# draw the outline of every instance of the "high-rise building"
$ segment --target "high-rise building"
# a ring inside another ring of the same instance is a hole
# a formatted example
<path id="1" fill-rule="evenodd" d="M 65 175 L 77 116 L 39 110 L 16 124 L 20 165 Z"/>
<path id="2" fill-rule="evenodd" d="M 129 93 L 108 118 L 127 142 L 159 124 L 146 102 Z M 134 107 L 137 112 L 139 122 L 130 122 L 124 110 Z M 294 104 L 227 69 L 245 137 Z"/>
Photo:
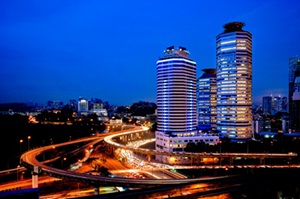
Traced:
<path id="1" fill-rule="evenodd" d="M 271 115 L 272 111 L 272 96 L 265 96 L 264 98 L 263 96 L 262 102 L 262 106 L 263 114 L 266 115 Z"/>
<path id="2" fill-rule="evenodd" d="M 89 105 L 88 100 L 81 97 L 80 97 L 78 101 L 78 113 L 81 114 L 87 114 L 87 113 L 89 110 Z"/>
<path id="3" fill-rule="evenodd" d="M 277 112 L 281 112 L 282 110 L 282 97 L 280 96 L 274 96 L 272 99 L 272 107 L 273 113 L 271 114 L 276 114 Z"/>
<path id="4" fill-rule="evenodd" d="M 218 136 L 213 136 L 205 137 L 198 134 L 197 127 L 196 87 L 196 63 L 192 59 L 188 57 L 189 53 L 186 48 L 182 47 L 175 49 L 173 45 L 165 50 L 165 55 L 157 61 L 157 120 L 156 143 L 156 150 L 170 153 L 184 150 L 188 143 L 196 143 L 202 141 L 208 144 L 211 143 L 218 143 Z M 183 162 L 188 159 L 178 157 L 156 156 L 160 161 L 175 164 L 185 163 Z"/>
<path id="5" fill-rule="evenodd" d="M 265 96 L 264 98 L 263 96 L 262 102 L 263 114 L 268 115 L 273 115 L 279 112 L 286 112 L 286 97 L 276 96 Z"/>
<path id="6" fill-rule="evenodd" d="M 297 123 L 297 117 L 299 117 L 300 113 L 297 111 L 296 102 L 293 98 L 295 87 L 296 81 L 296 77 L 300 76 L 300 56 L 294 56 L 289 58 L 289 94 L 288 98 L 289 108 L 289 128 L 292 130 L 296 130 L 294 129 L 300 130 L 299 123 Z"/>
<path id="7" fill-rule="evenodd" d="M 196 63 L 188 57 L 188 52 L 185 48 L 181 47 L 176 51 L 173 46 L 166 49 L 164 57 L 160 58 L 157 62 L 157 129 L 161 132 L 181 133 L 192 132 L 196 130 L 197 123 L 196 104 Z"/>
<path id="8" fill-rule="evenodd" d="M 198 125 L 198 129 L 205 131 L 214 130 L 216 129 L 216 69 L 214 68 L 206 68 L 208 69 L 203 69 L 203 74 L 197 80 L 197 105 Z"/>
<path id="9" fill-rule="evenodd" d="M 217 129 L 220 133 L 221 137 L 225 137 L 237 139 L 247 139 L 252 137 L 252 35 L 247 31 L 243 30 L 244 23 L 240 22 L 234 22 L 223 25 L 224 31 L 216 36 L 217 86 Z"/>
<path id="10" fill-rule="evenodd" d="M 293 126 L 295 131 L 300 131 L 300 74 L 295 77 L 294 88 L 293 97 L 292 95 L 293 104 L 292 109 L 293 107 L 293 120 L 294 124 Z"/>
<path id="11" fill-rule="evenodd" d="M 288 101 L 286 96 L 284 97 L 282 97 L 282 112 L 287 112 L 288 110 Z"/>

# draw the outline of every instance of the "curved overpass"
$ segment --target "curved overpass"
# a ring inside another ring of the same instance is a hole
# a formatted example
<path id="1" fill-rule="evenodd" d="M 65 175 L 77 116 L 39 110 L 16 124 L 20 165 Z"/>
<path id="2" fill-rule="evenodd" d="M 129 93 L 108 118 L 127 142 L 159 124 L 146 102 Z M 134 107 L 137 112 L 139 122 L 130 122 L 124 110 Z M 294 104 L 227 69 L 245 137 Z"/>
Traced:
<path id="1" fill-rule="evenodd" d="M 142 179 L 120 178 L 113 178 L 86 174 L 63 170 L 51 167 L 37 160 L 36 157 L 41 154 L 48 150 L 50 150 L 54 147 L 60 147 L 72 144 L 89 141 L 96 143 L 102 141 L 107 135 L 120 134 L 118 131 L 113 133 L 109 133 L 105 135 L 101 135 L 98 137 L 92 137 L 80 139 L 64 143 L 56 144 L 43 147 L 32 150 L 27 152 L 22 155 L 20 160 L 22 165 L 28 169 L 33 170 L 35 174 L 40 173 L 44 173 L 51 176 L 61 178 L 78 181 L 95 186 L 100 186 L 106 185 L 110 186 L 135 187 L 147 187 L 165 185 L 185 184 L 201 182 L 208 182 L 221 181 L 230 178 L 234 178 L 234 176 L 209 177 L 193 179 Z M 128 132 L 121 133 L 133 133 L 142 132 L 146 130 L 140 127 L 136 127 L 133 129 L 127 130 Z M 37 171 L 33 168 L 38 168 L 38 171 Z"/>
<path id="2" fill-rule="evenodd" d="M 192 152 L 173 152 L 173 153 L 161 151 L 157 151 L 153 149 L 137 148 L 129 146 L 124 145 L 113 141 L 113 139 L 118 137 L 121 136 L 128 135 L 133 133 L 137 133 L 143 131 L 140 129 L 134 129 L 129 132 L 122 132 L 118 134 L 109 135 L 104 138 L 104 141 L 108 144 L 116 148 L 119 148 L 148 155 L 157 155 L 174 156 L 178 156 L 196 158 L 208 158 L 206 157 L 215 158 L 238 158 L 236 157 L 243 158 L 280 158 L 295 157 L 299 156 L 295 153 L 290 153 L 286 154 L 282 153 L 212 153 L 200 152 L 202 153 L 196 152 L 198 153 Z M 145 126 L 144 131 L 148 130 Z"/>

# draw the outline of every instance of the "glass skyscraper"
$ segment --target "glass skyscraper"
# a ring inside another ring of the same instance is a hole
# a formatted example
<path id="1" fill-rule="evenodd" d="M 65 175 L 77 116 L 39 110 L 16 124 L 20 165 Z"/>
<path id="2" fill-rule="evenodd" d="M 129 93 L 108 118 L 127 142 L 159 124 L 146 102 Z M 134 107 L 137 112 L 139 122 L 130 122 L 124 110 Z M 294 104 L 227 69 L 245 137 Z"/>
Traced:
<path id="1" fill-rule="evenodd" d="M 203 73 L 197 80 L 197 104 L 198 124 L 198 129 L 204 131 L 215 130 L 216 128 L 216 69 L 214 68 L 209 68 L 205 69 L 202 69 Z"/>
<path id="2" fill-rule="evenodd" d="M 252 137 L 252 35 L 247 31 L 243 30 L 244 23 L 238 22 L 233 22 L 224 25 L 224 31 L 218 35 L 216 37 L 217 85 L 217 129 L 219 132 L 221 137 L 225 137 L 237 139 L 247 139 Z"/>

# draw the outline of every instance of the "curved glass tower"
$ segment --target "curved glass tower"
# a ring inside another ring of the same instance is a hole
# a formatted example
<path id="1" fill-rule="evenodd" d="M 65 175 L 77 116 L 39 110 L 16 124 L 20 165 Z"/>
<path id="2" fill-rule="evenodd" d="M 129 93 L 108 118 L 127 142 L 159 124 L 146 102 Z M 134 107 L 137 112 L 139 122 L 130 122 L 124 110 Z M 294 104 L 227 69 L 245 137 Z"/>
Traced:
<path id="1" fill-rule="evenodd" d="M 202 130 L 203 131 L 215 130 L 216 128 L 216 69 L 212 68 L 206 68 L 208 69 L 203 69 L 203 74 L 197 80 L 197 103 L 198 125 L 198 129 Z"/>
<path id="2" fill-rule="evenodd" d="M 209 145 L 214 145 L 219 143 L 219 137 L 214 135 L 201 134 L 201 132 L 197 130 L 197 118 L 196 95 L 196 63 L 188 57 L 189 52 L 183 46 L 176 49 L 172 46 L 165 50 L 165 55 L 157 61 L 157 130 L 155 134 L 156 139 L 155 146 L 156 151 L 161 151 L 171 154 L 175 152 L 184 152 L 188 144 L 202 142 Z M 156 159 L 161 162 L 172 164 L 192 164 L 192 160 L 187 157 L 183 157 L 156 155 Z"/>
<path id="3" fill-rule="evenodd" d="M 196 102 L 196 63 L 188 57 L 188 52 L 185 47 L 180 47 L 176 51 L 172 45 L 171 47 L 167 48 L 165 52 L 165 56 L 161 58 L 157 61 L 157 127 L 158 131 L 171 134 L 191 132 L 196 130 L 197 123 Z"/>
<path id="4" fill-rule="evenodd" d="M 246 139 L 252 137 L 252 37 L 251 33 L 242 29 L 245 24 L 240 22 L 233 22 L 224 25 L 224 32 L 216 36 L 217 86 L 217 129 L 220 133 L 221 136 L 238 139 Z"/>

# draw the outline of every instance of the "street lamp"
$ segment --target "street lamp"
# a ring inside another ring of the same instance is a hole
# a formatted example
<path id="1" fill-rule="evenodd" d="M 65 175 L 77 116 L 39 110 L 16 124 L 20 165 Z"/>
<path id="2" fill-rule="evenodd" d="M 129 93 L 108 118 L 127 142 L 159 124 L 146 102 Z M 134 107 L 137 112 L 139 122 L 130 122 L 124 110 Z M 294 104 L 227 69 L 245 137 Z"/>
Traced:
<path id="1" fill-rule="evenodd" d="M 28 152 L 30 149 L 30 142 L 31 136 L 28 136 Z"/>
<path id="2" fill-rule="evenodd" d="M 22 153 L 21 147 L 22 148 L 21 146 L 23 142 L 22 138 L 20 141 L 20 157 Z"/>

